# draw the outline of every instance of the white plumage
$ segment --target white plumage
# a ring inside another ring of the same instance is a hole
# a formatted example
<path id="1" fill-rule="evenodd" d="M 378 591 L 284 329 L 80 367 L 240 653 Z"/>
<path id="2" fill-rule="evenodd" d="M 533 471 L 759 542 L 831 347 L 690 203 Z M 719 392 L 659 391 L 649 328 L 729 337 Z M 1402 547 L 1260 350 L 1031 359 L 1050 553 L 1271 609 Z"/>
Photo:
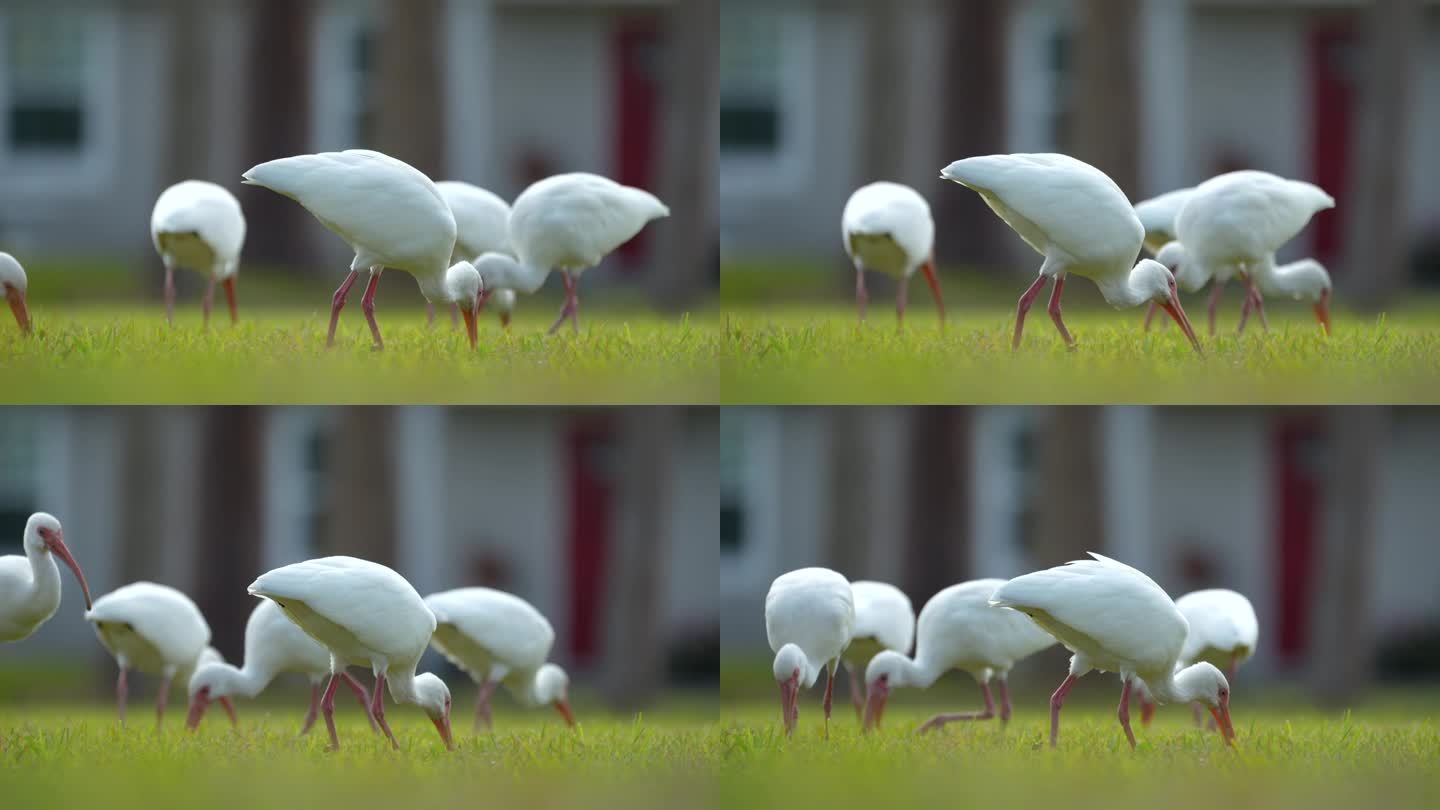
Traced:
<path id="1" fill-rule="evenodd" d="M 1259 627 L 1254 608 L 1246 597 L 1236 591 L 1225 589 L 1206 589 L 1187 593 L 1175 601 L 1176 607 L 1187 619 L 1189 630 L 1178 662 L 1183 666 L 1202 661 L 1206 661 L 1225 671 L 1233 678 L 1239 667 L 1254 654 L 1258 641 Z"/>
<path id="2" fill-rule="evenodd" d="M 222 661 L 198 667 L 187 684 L 190 701 L 187 724 L 192 729 L 197 726 L 210 701 L 220 701 L 235 722 L 230 697 L 253 698 L 262 693 L 278 675 L 293 672 L 304 675 L 311 683 L 311 702 L 300 734 L 308 733 L 316 718 L 319 705 L 321 684 L 330 675 L 331 657 L 329 652 L 291 621 L 273 601 L 261 599 L 246 622 L 243 666 L 238 668 Z M 341 679 L 352 689 L 368 717 L 368 694 L 348 672 L 341 672 Z"/>
<path id="3" fill-rule="evenodd" d="M 21 264 L 10 253 L 0 252 L 0 292 L 4 295 L 22 334 L 30 334 L 31 328 L 26 297 L 28 286 L 28 278 Z"/>
<path id="4" fill-rule="evenodd" d="M 771 649 L 776 653 L 772 669 L 781 691 L 782 713 L 787 735 L 792 732 L 798 718 L 798 691 L 814 685 L 823 669 L 829 669 L 824 701 L 827 734 L 835 673 L 842 655 L 851 642 L 855 624 L 855 605 L 850 583 L 841 575 L 829 569 L 815 567 L 792 571 L 775 578 L 766 597 L 765 614 L 767 637 Z"/>
<path id="5" fill-rule="evenodd" d="M 282 158 L 257 165 L 244 173 L 245 183 L 263 186 L 296 200 L 330 230 L 345 240 L 355 253 L 348 276 L 334 295 L 327 344 L 332 346 L 338 315 L 361 270 L 371 274 L 361 303 L 376 347 L 384 347 L 374 316 L 374 295 L 381 273 L 387 268 L 403 271 L 414 276 L 427 302 L 450 301 L 472 316 L 478 299 L 461 295 L 470 288 L 447 282 L 448 271 L 465 272 L 466 262 L 451 264 L 457 233 L 456 219 L 434 182 L 412 166 L 376 151 L 351 150 Z"/>
<path id="6" fill-rule="evenodd" d="M 842 213 L 842 233 L 845 249 L 855 266 L 857 307 L 863 321 L 868 296 L 865 288 L 864 271 L 869 270 L 885 273 L 897 280 L 897 317 L 903 323 L 909 279 L 918 269 L 923 272 L 934 296 L 942 324 L 944 320 L 944 308 L 934 264 L 934 223 L 928 203 L 916 190 L 902 184 L 880 181 L 861 187 L 851 195 Z"/>
<path id="7" fill-rule="evenodd" d="M 571 173 L 548 177 L 529 186 L 514 200 L 508 224 L 509 242 L 518 260 L 505 270 L 505 277 L 485 277 L 486 286 L 511 289 L 528 294 L 538 290 L 551 270 L 561 270 L 567 300 L 551 330 L 552 334 L 568 317 L 578 331 L 578 301 L 575 287 L 582 272 L 599 264 L 610 253 L 637 235 L 649 221 L 669 216 L 669 210 L 657 197 L 641 189 L 625 186 L 595 174 Z M 500 272 L 502 263 L 494 262 L 488 272 Z"/>
<path id="8" fill-rule="evenodd" d="M 58 519 L 47 513 L 33 513 L 27 522 L 22 539 L 24 556 L 12 555 L 0 556 L 0 643 L 26 639 L 55 614 L 61 602 L 61 582 L 55 558 L 59 557 L 73 572 L 81 587 L 87 610 L 92 606 L 88 585 L 80 568 L 64 541 L 63 530 Z"/>
<path id="9" fill-rule="evenodd" d="M 1146 233 L 1123 191 L 1103 172 L 1081 161 L 1061 154 L 1017 154 L 973 157 L 954 162 L 942 171 L 941 177 L 974 189 L 994 212 L 1044 258 L 1038 277 L 1019 300 L 1012 347 L 1019 347 L 1026 312 L 1050 278 L 1056 280 L 1048 310 L 1065 343 L 1074 343 L 1061 317 L 1060 298 L 1066 276 L 1071 272 L 1095 281 L 1106 301 L 1119 309 L 1156 301 L 1179 323 L 1196 350 L 1201 350 L 1179 301 L 1173 276 L 1161 265 L 1147 258 L 1135 263 Z"/>
<path id="10" fill-rule="evenodd" d="M 1193 192 L 1193 186 L 1168 192 L 1135 204 L 1134 210 L 1145 231 L 1144 247 L 1158 257 L 1159 250 L 1167 243 L 1176 240 L 1175 219 Z"/>
<path id="11" fill-rule="evenodd" d="M 1007 684 L 1008 672 L 1016 663 L 1054 644 L 1056 640 L 1023 614 L 990 605 L 990 598 L 1006 580 L 983 579 L 956 584 L 940 591 L 927 602 L 919 615 L 917 648 L 913 660 L 898 652 L 882 652 L 873 659 L 864 674 L 867 687 L 866 727 L 879 723 L 890 690 L 903 687 L 928 688 L 949 670 L 967 671 L 980 686 L 985 706 L 982 712 L 938 714 L 921 726 L 922 732 L 958 720 L 990 719 L 996 711 L 989 687 L 990 680 L 998 677 L 1001 699 L 1000 718 L 1007 723 L 1011 709 Z"/>
<path id="12" fill-rule="evenodd" d="M 415 669 L 435 630 L 436 618 L 412 586 L 396 572 L 383 565 L 351 557 L 335 556 L 295 563 L 265 573 L 249 586 L 249 593 L 275 601 L 287 617 L 330 652 L 332 676 L 320 704 L 335 749 L 339 745 L 333 722 L 333 696 L 346 663 L 368 661 L 377 679 L 370 712 L 397 749 L 398 745 L 383 712 L 383 691 L 387 682 L 394 701 L 418 705 L 429 716 L 447 747 L 452 747 L 450 728 L 451 695 L 442 680 L 430 673 L 417 675 Z"/>
<path id="13" fill-rule="evenodd" d="M 452 263 L 463 261 L 472 263 L 483 254 L 494 253 L 513 257 L 514 253 L 509 244 L 508 225 L 510 206 L 501 197 L 485 189 L 460 181 L 440 181 L 435 185 L 450 207 L 456 221 L 457 229 L 456 243 L 452 257 Z M 483 309 L 493 296 L 502 325 L 508 327 L 516 298 L 514 290 L 486 284 L 478 305 Z M 433 318 L 434 306 L 428 308 L 428 317 Z"/>
<path id="14" fill-rule="evenodd" d="M 496 686 L 502 683 L 521 704 L 528 707 L 552 705 L 571 727 L 575 723 L 568 699 L 568 675 L 558 665 L 546 663 L 556 637 L 549 620 L 528 602 L 512 594 L 484 587 L 469 587 L 429 595 L 424 599 L 437 618 L 437 627 L 431 641 L 433 647 L 478 683 L 476 726 L 491 727 L 489 699 Z"/>
<path id="15" fill-rule="evenodd" d="M 117 683 L 117 709 L 123 723 L 128 695 L 127 674 L 131 669 L 161 677 L 156 706 L 158 724 L 162 721 L 171 683 L 177 678 L 186 683 L 194 670 L 204 663 L 223 660 L 210 646 L 211 630 L 199 609 L 187 595 L 172 587 L 143 581 L 123 586 L 95 600 L 93 606 L 86 614 L 102 644 L 116 660 L 119 668 Z"/>
<path id="16" fill-rule="evenodd" d="M 863 698 L 861 684 L 867 664 L 880 652 L 888 650 L 908 655 L 914 641 L 916 620 L 912 604 L 908 596 L 898 588 L 887 583 L 871 581 L 856 581 L 851 584 L 855 613 L 855 623 L 850 644 L 842 657 L 846 670 L 857 715 L 863 711 Z"/>
<path id="17" fill-rule="evenodd" d="M 208 181 L 186 180 L 169 187 L 159 196 L 152 211 L 151 230 L 153 243 L 165 266 L 165 295 L 167 322 L 172 316 L 175 291 L 173 277 L 176 267 L 186 267 L 205 275 L 208 284 L 202 302 L 204 322 L 208 326 L 215 285 L 220 283 L 226 294 L 233 325 L 238 319 L 234 286 L 246 233 L 246 221 L 239 202 L 227 189 Z"/>
<path id="18" fill-rule="evenodd" d="M 1073 653 L 1068 676 L 1051 698 L 1051 745 L 1058 742 L 1059 712 L 1065 696 L 1076 680 L 1092 669 L 1118 672 L 1124 682 L 1117 716 L 1132 747 L 1136 744 L 1129 722 L 1128 703 L 1134 677 L 1142 678 L 1160 701 L 1203 702 L 1210 708 L 1229 743 L 1234 735 L 1228 710 L 1229 686 L 1222 672 L 1206 662 L 1175 671 L 1187 636 L 1187 621 L 1169 597 L 1152 579 L 1136 569 L 1092 552 L 1093 560 L 1081 560 L 1015 578 L 997 588 L 990 603 L 1024 612 Z"/>

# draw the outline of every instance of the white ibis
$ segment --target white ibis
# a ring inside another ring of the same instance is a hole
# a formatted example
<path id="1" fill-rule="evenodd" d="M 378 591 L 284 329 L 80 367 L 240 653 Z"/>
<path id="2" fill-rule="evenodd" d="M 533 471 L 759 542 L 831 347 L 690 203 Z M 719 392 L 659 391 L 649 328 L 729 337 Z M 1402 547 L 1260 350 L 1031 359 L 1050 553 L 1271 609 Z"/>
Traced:
<path id="1" fill-rule="evenodd" d="M 491 727 L 490 696 L 501 682 L 521 704 L 527 706 L 553 706 L 572 728 L 575 723 L 568 696 L 569 677 L 562 668 L 547 661 L 556 635 L 549 621 L 528 602 L 512 594 L 484 587 L 468 587 L 442 592 L 425 597 L 425 602 L 436 615 L 437 626 L 431 641 L 433 647 L 478 683 L 475 729 Z"/>
<path id="2" fill-rule="evenodd" d="M 1051 698 L 1051 746 L 1058 743 L 1059 715 L 1065 696 L 1078 679 L 1093 669 L 1119 672 L 1123 685 L 1117 716 L 1132 749 L 1136 742 L 1129 721 L 1128 703 L 1135 677 L 1142 679 L 1159 702 L 1202 702 L 1210 709 L 1228 743 L 1233 743 L 1234 733 L 1229 714 L 1230 685 L 1219 669 L 1204 661 L 1176 671 L 1187 635 L 1187 621 L 1163 589 L 1141 571 L 1092 552 L 1093 560 L 1076 561 L 1009 580 L 996 590 L 989 603 L 1022 611 L 1074 653 L 1067 676 Z"/>
<path id="3" fill-rule="evenodd" d="M 427 302 L 453 302 L 473 319 L 479 296 L 466 297 L 470 289 L 451 286 L 447 271 L 466 263 L 451 264 L 457 233 L 455 217 L 434 183 L 411 165 L 368 149 L 286 157 L 257 165 L 244 173 L 245 184 L 263 186 L 296 200 L 330 230 L 347 242 L 355 254 L 349 273 L 333 296 L 326 346 L 332 345 L 340 311 L 361 270 L 370 273 L 361 304 L 377 350 L 384 346 L 374 315 L 374 295 L 381 275 L 387 267 L 412 274 Z"/>
<path id="4" fill-rule="evenodd" d="M 238 321 L 235 287 L 240 255 L 246 237 L 246 221 L 238 200 L 226 189 L 214 183 L 196 180 L 186 180 L 169 187 L 158 197 L 152 213 L 151 230 L 153 243 L 165 266 L 165 299 L 167 322 L 171 322 L 175 295 L 174 274 L 176 267 L 187 267 L 204 275 L 208 281 L 202 301 L 204 324 L 208 327 L 216 283 L 224 289 L 233 325 Z"/>
<path id="5" fill-rule="evenodd" d="M 856 618 L 852 588 L 845 577 L 829 569 L 813 567 L 787 572 L 774 580 L 766 597 L 765 616 L 768 642 L 775 655 L 772 669 L 781 693 L 782 713 L 786 734 L 792 733 L 798 719 L 798 691 L 815 685 L 822 670 L 828 668 L 828 678 L 823 702 L 827 736 L 832 703 L 834 678 L 842 655 L 851 642 Z"/>
<path id="6" fill-rule="evenodd" d="M 580 275 L 638 234 L 649 221 L 669 216 L 669 210 L 658 198 L 644 190 L 623 185 L 591 173 L 568 173 L 545 178 L 529 186 L 513 202 L 508 227 L 510 244 L 519 260 L 507 263 L 492 260 L 480 268 L 486 287 L 505 288 L 530 295 L 540 288 L 551 271 L 559 269 L 567 297 L 561 311 L 549 332 L 553 334 L 568 318 L 578 332 L 578 307 L 577 286 Z"/>
<path id="7" fill-rule="evenodd" d="M 897 280 L 896 306 L 897 320 L 902 326 L 909 280 L 918 269 L 923 273 L 935 299 L 942 325 L 946 316 L 934 262 L 934 223 L 928 203 L 916 190 L 902 184 L 880 181 L 861 187 L 851 195 L 842 213 L 842 233 L 845 249 L 856 269 L 856 301 L 860 319 L 864 320 L 868 299 L 864 275 L 866 270 L 882 272 Z"/>
<path id="8" fill-rule="evenodd" d="M 1176 240 L 1174 221 L 1179 212 L 1193 191 L 1193 186 L 1168 192 L 1135 204 L 1134 211 L 1145 231 L 1144 242 L 1145 249 L 1158 258 L 1159 251 L 1167 243 Z"/>
<path id="9" fill-rule="evenodd" d="M 27 520 L 22 542 L 24 556 L 14 555 L 0 556 L 0 642 L 20 641 L 30 636 L 57 611 L 61 601 L 61 581 L 55 560 L 56 556 L 71 569 L 80 585 L 87 610 L 92 607 L 88 585 L 79 565 L 66 545 L 60 521 L 48 513 L 36 512 Z"/>
<path id="10" fill-rule="evenodd" d="M 311 697 L 301 734 L 309 733 L 317 716 L 322 682 L 331 674 L 331 654 L 285 616 L 276 603 L 261 599 L 246 622 L 243 667 L 238 667 L 219 661 L 198 667 L 188 682 L 190 702 L 186 726 L 196 729 L 211 700 L 220 702 L 235 723 L 232 697 L 254 698 L 266 689 L 276 676 L 289 672 L 299 672 L 311 681 Z M 367 691 L 347 672 L 342 670 L 339 677 L 355 694 L 368 718 L 369 707 Z M 371 717 L 372 730 L 379 730 Z"/>
<path id="11" fill-rule="evenodd" d="M 1016 154 L 971 157 L 957 161 L 942 170 L 941 177 L 971 188 L 1032 248 L 1045 257 L 1036 280 L 1019 299 L 1012 348 L 1019 347 L 1026 313 L 1049 279 L 1055 280 L 1048 311 L 1064 342 L 1073 348 L 1074 342 L 1062 319 L 1060 302 L 1065 277 L 1072 272 L 1095 282 L 1107 302 L 1118 308 L 1156 302 L 1177 321 L 1197 352 L 1202 351 L 1178 298 L 1174 276 L 1160 264 L 1146 258 L 1131 266 L 1140 251 L 1145 231 L 1124 193 L 1107 175 L 1086 163 L 1061 154 Z"/>
<path id="12" fill-rule="evenodd" d="M 1330 334 L 1329 302 L 1333 284 L 1324 266 L 1314 259 L 1304 259 L 1276 267 L 1273 254 L 1256 263 L 1252 271 L 1255 283 L 1264 296 L 1283 296 L 1311 303 L 1317 321 L 1326 335 Z M 1187 261 L 1187 253 L 1181 242 L 1173 241 L 1166 244 L 1156 258 L 1173 272 L 1181 290 L 1194 293 L 1211 281 L 1195 263 Z M 1216 279 L 1207 306 L 1209 333 L 1213 336 L 1216 331 L 1216 310 L 1225 281 Z M 1238 330 L 1243 331 L 1253 300 L 1247 296 Z M 1156 307 L 1152 304 L 1146 317 L 1145 326 L 1147 330 Z"/>
<path id="13" fill-rule="evenodd" d="M 956 584 L 940 591 L 927 602 L 920 613 L 916 651 L 913 659 L 892 651 L 878 654 L 864 673 L 867 686 L 866 728 L 879 723 L 890 690 L 906 687 L 928 688 L 951 669 L 968 672 L 980 686 L 985 708 L 979 712 L 937 714 L 919 728 L 922 733 L 954 721 L 991 719 L 996 714 L 989 683 L 995 677 L 999 683 L 1001 721 L 1007 723 L 1011 713 L 1007 679 L 1009 670 L 1021 660 L 1056 643 L 1055 639 L 1022 614 L 989 605 L 990 597 L 1005 580 L 983 579 Z"/>
<path id="14" fill-rule="evenodd" d="M 289 618 L 331 653 L 331 677 L 320 702 L 331 740 L 332 751 L 340 746 L 333 719 L 334 695 L 347 662 L 369 662 L 376 679 L 370 713 L 396 749 L 399 745 L 385 720 L 383 705 L 386 684 L 395 702 L 417 704 L 431 719 L 447 748 L 453 748 L 450 726 L 451 693 L 442 680 L 432 673 L 416 674 L 415 668 L 429 643 L 436 626 L 435 616 L 410 584 L 394 570 L 376 563 L 347 556 L 333 556 L 296 563 L 266 572 L 248 587 L 251 594 L 273 600 Z"/>
<path id="15" fill-rule="evenodd" d="M 1246 287 L 1246 298 L 1242 309 L 1241 330 L 1250 309 L 1254 308 L 1265 326 L 1262 293 L 1257 283 L 1279 248 L 1298 234 L 1317 212 L 1335 207 L 1334 198 L 1317 186 L 1306 182 L 1286 179 L 1262 171 L 1244 170 L 1219 175 L 1198 185 L 1176 218 L 1176 235 L 1186 248 L 1186 260 L 1194 264 L 1198 272 L 1217 285 L 1211 299 L 1217 302 L 1224 283 L 1237 276 Z"/>
<path id="16" fill-rule="evenodd" d="M 0 252 L 0 287 L 21 332 L 28 335 L 32 330 L 28 312 L 26 296 L 28 281 L 25 271 L 18 261 L 8 253 Z"/>
<path id="17" fill-rule="evenodd" d="M 473 263 L 476 258 L 490 251 L 513 256 L 509 243 L 508 231 L 509 205 L 499 196 L 485 189 L 460 181 L 441 181 L 436 183 L 436 187 L 449 206 L 456 220 L 457 236 L 451 262 L 469 261 Z M 501 324 L 508 327 L 515 300 L 514 291 L 505 289 L 487 288 L 479 304 L 482 309 L 492 295 L 498 295 Z M 427 306 L 427 322 L 433 322 L 434 304 Z"/>
<path id="18" fill-rule="evenodd" d="M 894 651 L 903 655 L 909 653 L 915 638 L 915 614 L 909 597 L 898 588 L 887 583 L 871 581 L 856 581 L 851 584 L 855 613 L 855 620 L 851 643 L 841 658 L 847 672 L 852 700 L 858 716 L 863 715 L 864 701 L 860 685 L 870 660 L 883 651 Z"/>
<path id="19" fill-rule="evenodd" d="M 195 669 L 208 661 L 224 660 L 209 647 L 212 632 L 199 609 L 189 597 L 172 587 L 142 581 L 123 586 L 97 599 L 86 614 L 103 646 L 115 657 L 119 670 L 116 689 L 118 715 L 123 724 L 128 696 L 127 675 L 131 669 L 161 677 L 156 700 L 157 729 L 162 722 L 171 684 L 177 677 L 185 684 Z"/>

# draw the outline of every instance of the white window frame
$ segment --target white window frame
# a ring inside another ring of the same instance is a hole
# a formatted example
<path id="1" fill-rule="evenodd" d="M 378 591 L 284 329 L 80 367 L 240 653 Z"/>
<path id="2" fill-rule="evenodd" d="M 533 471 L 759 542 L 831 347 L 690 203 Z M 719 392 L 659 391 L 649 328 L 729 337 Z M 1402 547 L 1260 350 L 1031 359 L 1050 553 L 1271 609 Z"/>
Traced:
<path id="1" fill-rule="evenodd" d="M 66 155 L 34 155 L 16 151 L 10 142 L 8 128 L 0 119 L 0 182 L 8 194 L 55 196 L 94 195 L 96 187 L 109 183 L 116 167 L 117 143 L 123 88 L 120 66 L 119 29 L 120 21 L 114 10 L 88 7 L 62 12 L 79 15 L 85 27 L 86 62 L 82 95 L 83 129 L 81 146 L 77 153 Z M 10 15 L 0 11 L 0 66 L 6 63 Z M 0 116 L 10 109 L 10 84 L 0 72 Z"/>
<path id="2" fill-rule="evenodd" d="M 378 23 L 377 12 L 372 2 L 346 2 L 342 0 L 332 0 L 317 10 L 312 32 L 311 117 L 312 148 L 316 151 L 335 151 L 358 148 L 373 148 L 372 144 L 362 142 L 354 124 L 359 113 L 360 77 L 351 64 L 353 42 L 360 32 Z"/>
<path id="3" fill-rule="evenodd" d="M 797 192 L 808 183 L 813 171 L 813 148 L 815 135 L 816 97 L 819 91 L 817 73 L 817 37 L 815 13 L 801 11 L 765 12 L 772 16 L 780 33 L 779 40 L 783 45 L 780 54 L 778 95 L 777 103 L 781 121 L 779 142 L 774 152 L 768 155 L 745 155 L 720 153 L 720 196 L 722 200 L 741 197 L 780 196 Z"/>

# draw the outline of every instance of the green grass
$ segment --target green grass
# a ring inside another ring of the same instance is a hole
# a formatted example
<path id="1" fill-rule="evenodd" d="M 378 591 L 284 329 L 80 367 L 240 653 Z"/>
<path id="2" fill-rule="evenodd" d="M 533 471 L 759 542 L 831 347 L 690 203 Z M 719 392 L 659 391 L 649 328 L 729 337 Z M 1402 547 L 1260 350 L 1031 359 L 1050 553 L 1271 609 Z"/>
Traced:
<path id="1" fill-rule="evenodd" d="M 682 704 L 635 717 L 607 715 L 582 703 L 576 707 L 581 724 L 577 732 L 569 731 L 552 712 L 497 709 L 494 734 L 471 733 L 468 699 L 458 699 L 454 721 L 457 749 L 446 753 L 429 721 L 411 706 L 389 706 L 386 715 L 402 747 L 398 753 L 371 732 L 347 694 L 336 707 L 342 750 L 330 754 L 322 719 L 306 738 L 296 735 L 305 705 L 239 704 L 241 728 L 232 733 L 218 708 L 213 708 L 196 734 L 185 733 L 178 700 L 158 734 L 146 700 L 133 700 L 127 726 L 118 726 L 111 708 L 91 705 L 34 707 L 0 706 L 0 787 L 5 807 L 101 807 L 111 810 L 173 806 L 200 808 L 310 807 L 407 808 L 592 806 L 704 807 L 715 791 L 710 783 L 721 752 L 713 705 Z"/>
<path id="2" fill-rule="evenodd" d="M 1234 312 L 1220 318 L 1218 337 L 1206 337 L 1203 301 L 1191 300 L 1188 311 L 1206 354 L 1198 357 L 1173 324 L 1162 330 L 1142 331 L 1143 312 L 1080 307 L 1066 309 L 1066 321 L 1079 346 L 1066 350 L 1041 303 L 1030 312 L 1022 347 L 1012 353 L 1013 304 L 987 304 L 972 308 L 952 306 L 948 328 L 942 331 L 918 284 L 904 332 L 899 332 L 887 299 L 874 295 L 867 323 L 858 326 L 854 306 L 787 304 L 776 306 L 722 304 L 725 332 L 721 379 L 722 401 L 730 403 L 1236 403 L 1440 402 L 1440 307 L 1424 306 L 1373 319 L 1336 311 L 1333 336 L 1325 338 L 1307 309 L 1283 302 L 1270 306 L 1270 333 L 1251 327 L 1243 337 L 1234 335 Z"/>
<path id="3" fill-rule="evenodd" d="M 192 300 L 177 306 L 175 327 L 168 327 L 159 307 L 39 304 L 31 302 L 35 333 L 26 339 L 7 318 L 0 325 L 0 401 L 12 403 L 549 403 L 716 402 L 721 336 L 718 317 L 712 310 L 668 319 L 642 309 L 581 309 L 581 334 L 544 334 L 555 312 L 546 304 L 523 301 L 508 333 L 492 314 L 482 318 L 478 350 L 470 351 L 461 328 L 452 329 L 443 312 L 434 330 L 426 329 L 422 308 L 381 305 L 377 318 L 386 344 L 383 352 L 372 351 L 368 329 L 356 303 L 342 314 L 334 350 L 324 348 L 329 306 L 320 309 L 242 308 L 239 326 L 232 328 L 222 312 L 209 332 L 202 331 L 199 310 Z"/>
<path id="4" fill-rule="evenodd" d="M 1440 798 L 1440 728 L 1433 694 L 1417 705 L 1407 697 L 1341 714 L 1322 714 L 1298 702 L 1238 694 L 1232 707 L 1238 742 L 1233 751 L 1224 747 L 1217 735 L 1192 727 L 1188 709 L 1163 706 L 1153 726 L 1143 729 L 1133 713 L 1138 746 L 1132 753 L 1115 718 L 1113 704 L 1070 700 L 1063 711 L 1059 748 L 1048 748 L 1048 711 L 1043 694 L 1016 699 L 1016 714 L 1007 728 L 994 721 L 951 724 L 936 732 L 918 736 L 914 731 L 932 712 L 974 709 L 980 698 L 973 686 L 955 703 L 926 705 L 913 700 L 888 707 L 882 731 L 863 736 L 851 708 L 839 693 L 827 740 L 824 735 L 819 688 L 803 694 L 799 726 L 794 737 L 786 740 L 780 729 L 778 699 L 723 704 L 722 725 L 726 740 L 720 781 L 722 806 L 855 807 L 1075 807 L 1132 808 L 1433 807 Z M 1104 684 L 1118 694 L 1113 677 Z"/>

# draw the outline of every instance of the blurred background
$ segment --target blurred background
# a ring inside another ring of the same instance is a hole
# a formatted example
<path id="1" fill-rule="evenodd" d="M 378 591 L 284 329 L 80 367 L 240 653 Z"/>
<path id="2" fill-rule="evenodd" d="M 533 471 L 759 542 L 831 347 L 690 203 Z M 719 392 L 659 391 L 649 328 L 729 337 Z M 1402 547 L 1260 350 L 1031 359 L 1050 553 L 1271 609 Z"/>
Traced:
<path id="1" fill-rule="evenodd" d="M 1232 170 L 1250 167 L 1320 184 L 1339 201 L 1280 253 L 1284 260 L 1313 255 L 1329 267 L 1344 301 L 1361 308 L 1379 308 L 1413 285 L 1440 283 L 1440 159 L 1430 136 L 1440 125 L 1440 4 L 1418 0 L 898 0 L 730 0 L 721 15 L 720 214 L 726 301 L 843 300 L 854 286 L 840 240 L 840 212 L 853 189 L 885 178 L 914 185 L 930 202 L 937 221 L 937 259 L 962 273 L 951 284 L 1001 288 L 996 296 L 1013 306 L 1016 280 L 1032 276 L 1041 261 L 970 190 L 938 179 L 939 170 L 955 159 L 978 154 L 1057 151 L 1074 155 L 1106 171 L 1134 202 Z M 1076 301 L 1100 299 L 1087 288 Z"/>
<path id="2" fill-rule="evenodd" d="M 370 147 L 408 161 L 435 179 L 468 180 L 511 200 L 532 181 L 560 172 L 589 171 L 653 191 L 670 205 L 673 216 L 648 228 L 586 282 L 618 288 L 667 310 L 693 307 L 711 297 L 719 275 L 715 224 L 716 0 L 25 0 L 0 0 L 0 189 L 0 246 L 29 266 L 34 300 L 61 297 L 159 297 L 163 270 L 149 242 L 149 212 L 161 189 L 191 176 L 215 181 L 237 193 L 250 223 L 241 276 L 241 297 L 294 301 L 293 291 L 267 282 L 335 287 L 351 257 L 345 245 L 292 201 L 263 189 L 240 186 L 240 173 L 260 162 L 293 154 Z M 381 298 L 420 300 L 414 284 L 394 284 Z M 180 273 L 180 281 L 198 290 L 199 280 Z"/>
<path id="3" fill-rule="evenodd" d="M 1434 496 L 1433 459 L 1440 455 L 1440 409 L 1378 406 L 1308 408 L 1081 406 L 1027 407 L 800 408 L 723 408 L 721 417 L 720 592 L 724 699 L 774 701 L 763 615 L 764 597 L 775 575 L 812 564 L 831 567 L 850 578 L 889 581 L 909 594 L 917 614 L 929 596 L 954 583 L 984 577 L 1009 578 L 1099 552 L 1145 571 L 1173 597 L 1201 588 L 1224 587 L 1244 593 L 1254 605 L 1260 624 L 1258 652 L 1240 671 L 1236 695 L 1261 686 L 1325 705 L 1350 706 L 1378 685 L 1440 685 L 1440 503 Z M 1068 653 L 1058 646 L 1017 666 L 1011 680 L 1039 696 L 1061 682 Z M 951 675 L 938 687 L 974 704 L 980 696 L 969 676 Z M 1080 684 L 1110 702 L 1119 687 L 1112 676 L 1086 679 Z M 928 700 L 920 690 L 898 690 L 917 702 Z"/>
<path id="4" fill-rule="evenodd" d="M 579 712 L 599 698 L 615 709 L 636 708 L 673 695 L 712 700 L 718 668 L 717 559 L 717 410 L 708 408 L 179 407 L 107 408 L 6 408 L 0 411 L 0 554 L 20 554 L 24 524 L 33 510 L 55 513 L 96 597 L 132 580 L 150 580 L 177 587 L 194 598 L 212 627 L 214 645 L 237 666 L 242 659 L 244 624 L 255 603 L 245 589 L 264 570 L 316 556 L 346 553 L 391 565 L 424 594 L 461 586 L 485 585 L 517 593 L 543 611 L 557 631 L 553 658 L 572 672 Z M 92 634 L 74 578 L 64 571 L 62 608 L 32 638 L 5 646 L 0 663 L 0 700 L 108 698 L 113 692 L 114 665 Z M 424 665 L 442 673 L 465 705 L 474 698 L 468 681 L 431 651 Z M 276 686 L 303 690 L 303 679 L 291 676 Z"/>

